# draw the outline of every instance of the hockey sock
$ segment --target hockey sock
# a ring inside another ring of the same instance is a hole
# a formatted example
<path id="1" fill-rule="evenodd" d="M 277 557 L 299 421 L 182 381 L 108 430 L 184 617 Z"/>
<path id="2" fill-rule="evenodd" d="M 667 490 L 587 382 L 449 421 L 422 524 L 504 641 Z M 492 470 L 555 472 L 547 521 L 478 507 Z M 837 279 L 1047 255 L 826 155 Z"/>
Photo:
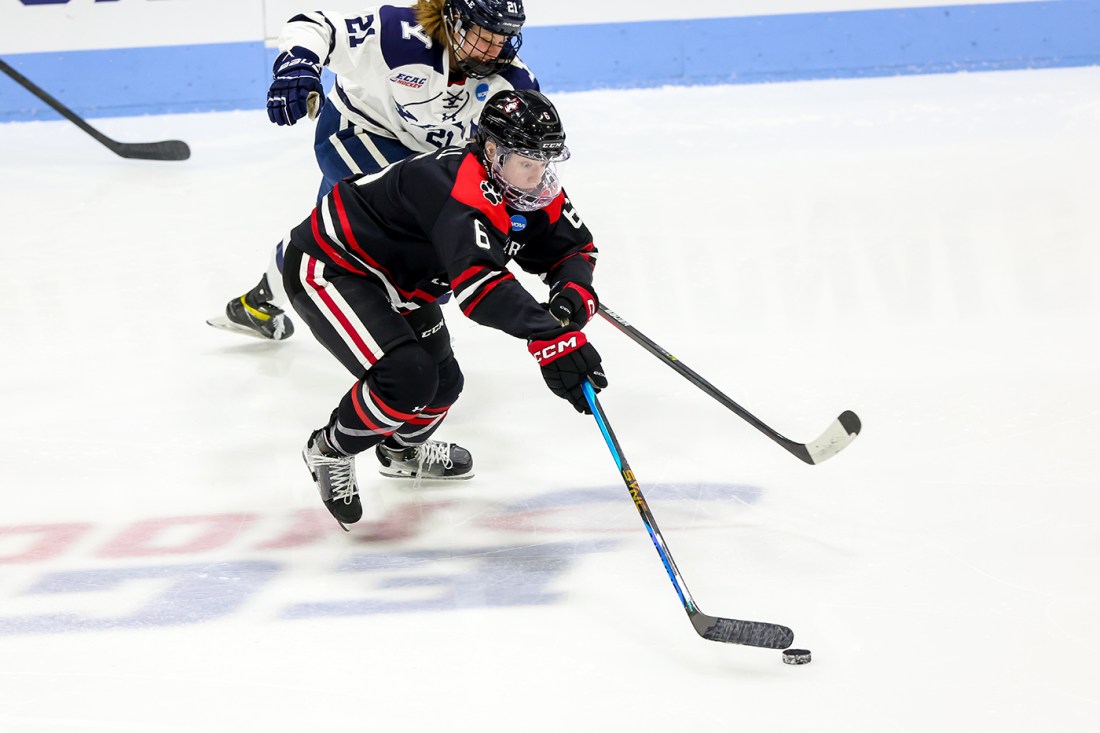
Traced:
<path id="1" fill-rule="evenodd" d="M 427 353 L 415 343 L 408 343 L 398 347 L 378 361 L 368 372 L 366 378 L 355 384 L 342 399 L 330 424 L 331 429 L 328 435 L 334 447 L 346 455 L 353 455 L 364 451 L 396 432 L 407 422 L 417 419 L 434 397 L 438 384 L 438 375 L 436 366 Z M 417 425 L 417 430 L 423 429 L 425 425 Z"/>
<path id="2" fill-rule="evenodd" d="M 449 406 L 437 408 L 432 407 L 426 408 L 406 421 L 399 429 L 385 439 L 384 444 L 388 447 L 395 449 L 424 444 L 438 428 L 448 413 Z"/>

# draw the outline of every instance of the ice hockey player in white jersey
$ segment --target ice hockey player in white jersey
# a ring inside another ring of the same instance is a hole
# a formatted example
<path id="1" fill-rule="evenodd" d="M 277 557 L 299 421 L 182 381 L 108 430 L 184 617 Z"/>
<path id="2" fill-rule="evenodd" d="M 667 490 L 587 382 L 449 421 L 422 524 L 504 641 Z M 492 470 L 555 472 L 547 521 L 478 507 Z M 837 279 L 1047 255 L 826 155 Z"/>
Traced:
<path id="1" fill-rule="evenodd" d="M 320 11 L 300 14 L 290 19 L 281 34 L 267 105 L 269 118 L 277 125 L 292 125 L 306 117 L 317 117 L 314 149 L 323 177 L 317 196 L 318 202 L 339 181 L 348 176 L 375 172 L 410 155 L 465 143 L 476 135 L 476 121 L 487 99 L 501 90 L 539 90 L 536 78 L 517 56 L 525 14 L 522 0 L 420 0 L 412 7 L 380 5 L 348 17 Z M 293 334 L 293 324 L 285 312 L 287 301 L 281 285 L 283 242 L 278 243 L 257 286 L 226 303 L 225 315 L 208 321 L 211 325 L 266 339 L 284 340 Z M 326 100 L 320 78 L 322 66 L 335 73 L 335 82 Z M 417 314 L 428 327 L 440 319 L 438 305 Z"/>

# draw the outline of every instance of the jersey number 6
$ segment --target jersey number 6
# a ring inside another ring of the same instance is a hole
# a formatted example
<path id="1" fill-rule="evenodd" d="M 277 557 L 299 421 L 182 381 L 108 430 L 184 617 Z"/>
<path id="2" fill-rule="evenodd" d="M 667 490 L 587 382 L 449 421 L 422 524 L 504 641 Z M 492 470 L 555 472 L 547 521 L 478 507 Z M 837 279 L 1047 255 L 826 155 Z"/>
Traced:
<path id="1" fill-rule="evenodd" d="M 488 234 L 481 221 L 474 219 L 475 237 L 475 241 L 479 247 L 488 250 L 491 248 L 491 243 Z"/>
<path id="2" fill-rule="evenodd" d="M 574 228 L 580 229 L 583 223 L 569 199 L 565 198 L 561 214 Z"/>

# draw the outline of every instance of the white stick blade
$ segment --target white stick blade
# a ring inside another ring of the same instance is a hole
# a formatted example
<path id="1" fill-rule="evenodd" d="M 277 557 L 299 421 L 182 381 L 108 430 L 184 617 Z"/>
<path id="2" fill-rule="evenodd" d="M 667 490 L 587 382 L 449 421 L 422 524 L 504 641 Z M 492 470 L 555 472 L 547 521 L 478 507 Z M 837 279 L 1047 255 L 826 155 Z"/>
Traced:
<path id="1" fill-rule="evenodd" d="M 852 411 L 846 411 L 839 416 L 819 438 L 806 446 L 808 453 L 814 464 L 818 464 L 837 454 L 857 437 L 861 429 L 861 423 L 858 417 Z"/>

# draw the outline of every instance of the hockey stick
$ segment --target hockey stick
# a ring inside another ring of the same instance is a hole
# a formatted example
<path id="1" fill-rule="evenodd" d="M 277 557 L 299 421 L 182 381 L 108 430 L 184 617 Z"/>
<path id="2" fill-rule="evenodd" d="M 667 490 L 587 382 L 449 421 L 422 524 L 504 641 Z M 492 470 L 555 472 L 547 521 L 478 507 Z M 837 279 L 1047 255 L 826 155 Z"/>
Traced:
<path id="1" fill-rule="evenodd" d="M 0 69 L 18 83 L 88 134 L 115 153 L 123 158 L 172 161 L 187 160 L 190 156 L 190 149 L 184 141 L 174 140 L 146 143 L 125 143 L 116 141 L 104 135 L 1 59 Z"/>
<path id="2" fill-rule="evenodd" d="M 773 623 L 746 621 L 716 617 L 703 613 L 695 603 L 676 565 L 622 450 L 590 383 L 586 380 L 582 386 L 587 401 L 638 511 L 671 581 L 697 633 L 706 640 L 775 649 L 785 649 L 793 643 L 794 635 L 790 628 Z"/>
<path id="3" fill-rule="evenodd" d="M 853 411 L 845 411 L 814 441 L 804 444 L 793 441 L 780 434 L 731 399 L 667 351 L 648 338 L 620 316 L 601 304 L 598 310 L 606 320 L 652 354 L 661 358 L 666 364 L 796 457 L 808 464 L 818 464 L 835 455 L 853 441 L 861 430 L 861 421 Z"/>

